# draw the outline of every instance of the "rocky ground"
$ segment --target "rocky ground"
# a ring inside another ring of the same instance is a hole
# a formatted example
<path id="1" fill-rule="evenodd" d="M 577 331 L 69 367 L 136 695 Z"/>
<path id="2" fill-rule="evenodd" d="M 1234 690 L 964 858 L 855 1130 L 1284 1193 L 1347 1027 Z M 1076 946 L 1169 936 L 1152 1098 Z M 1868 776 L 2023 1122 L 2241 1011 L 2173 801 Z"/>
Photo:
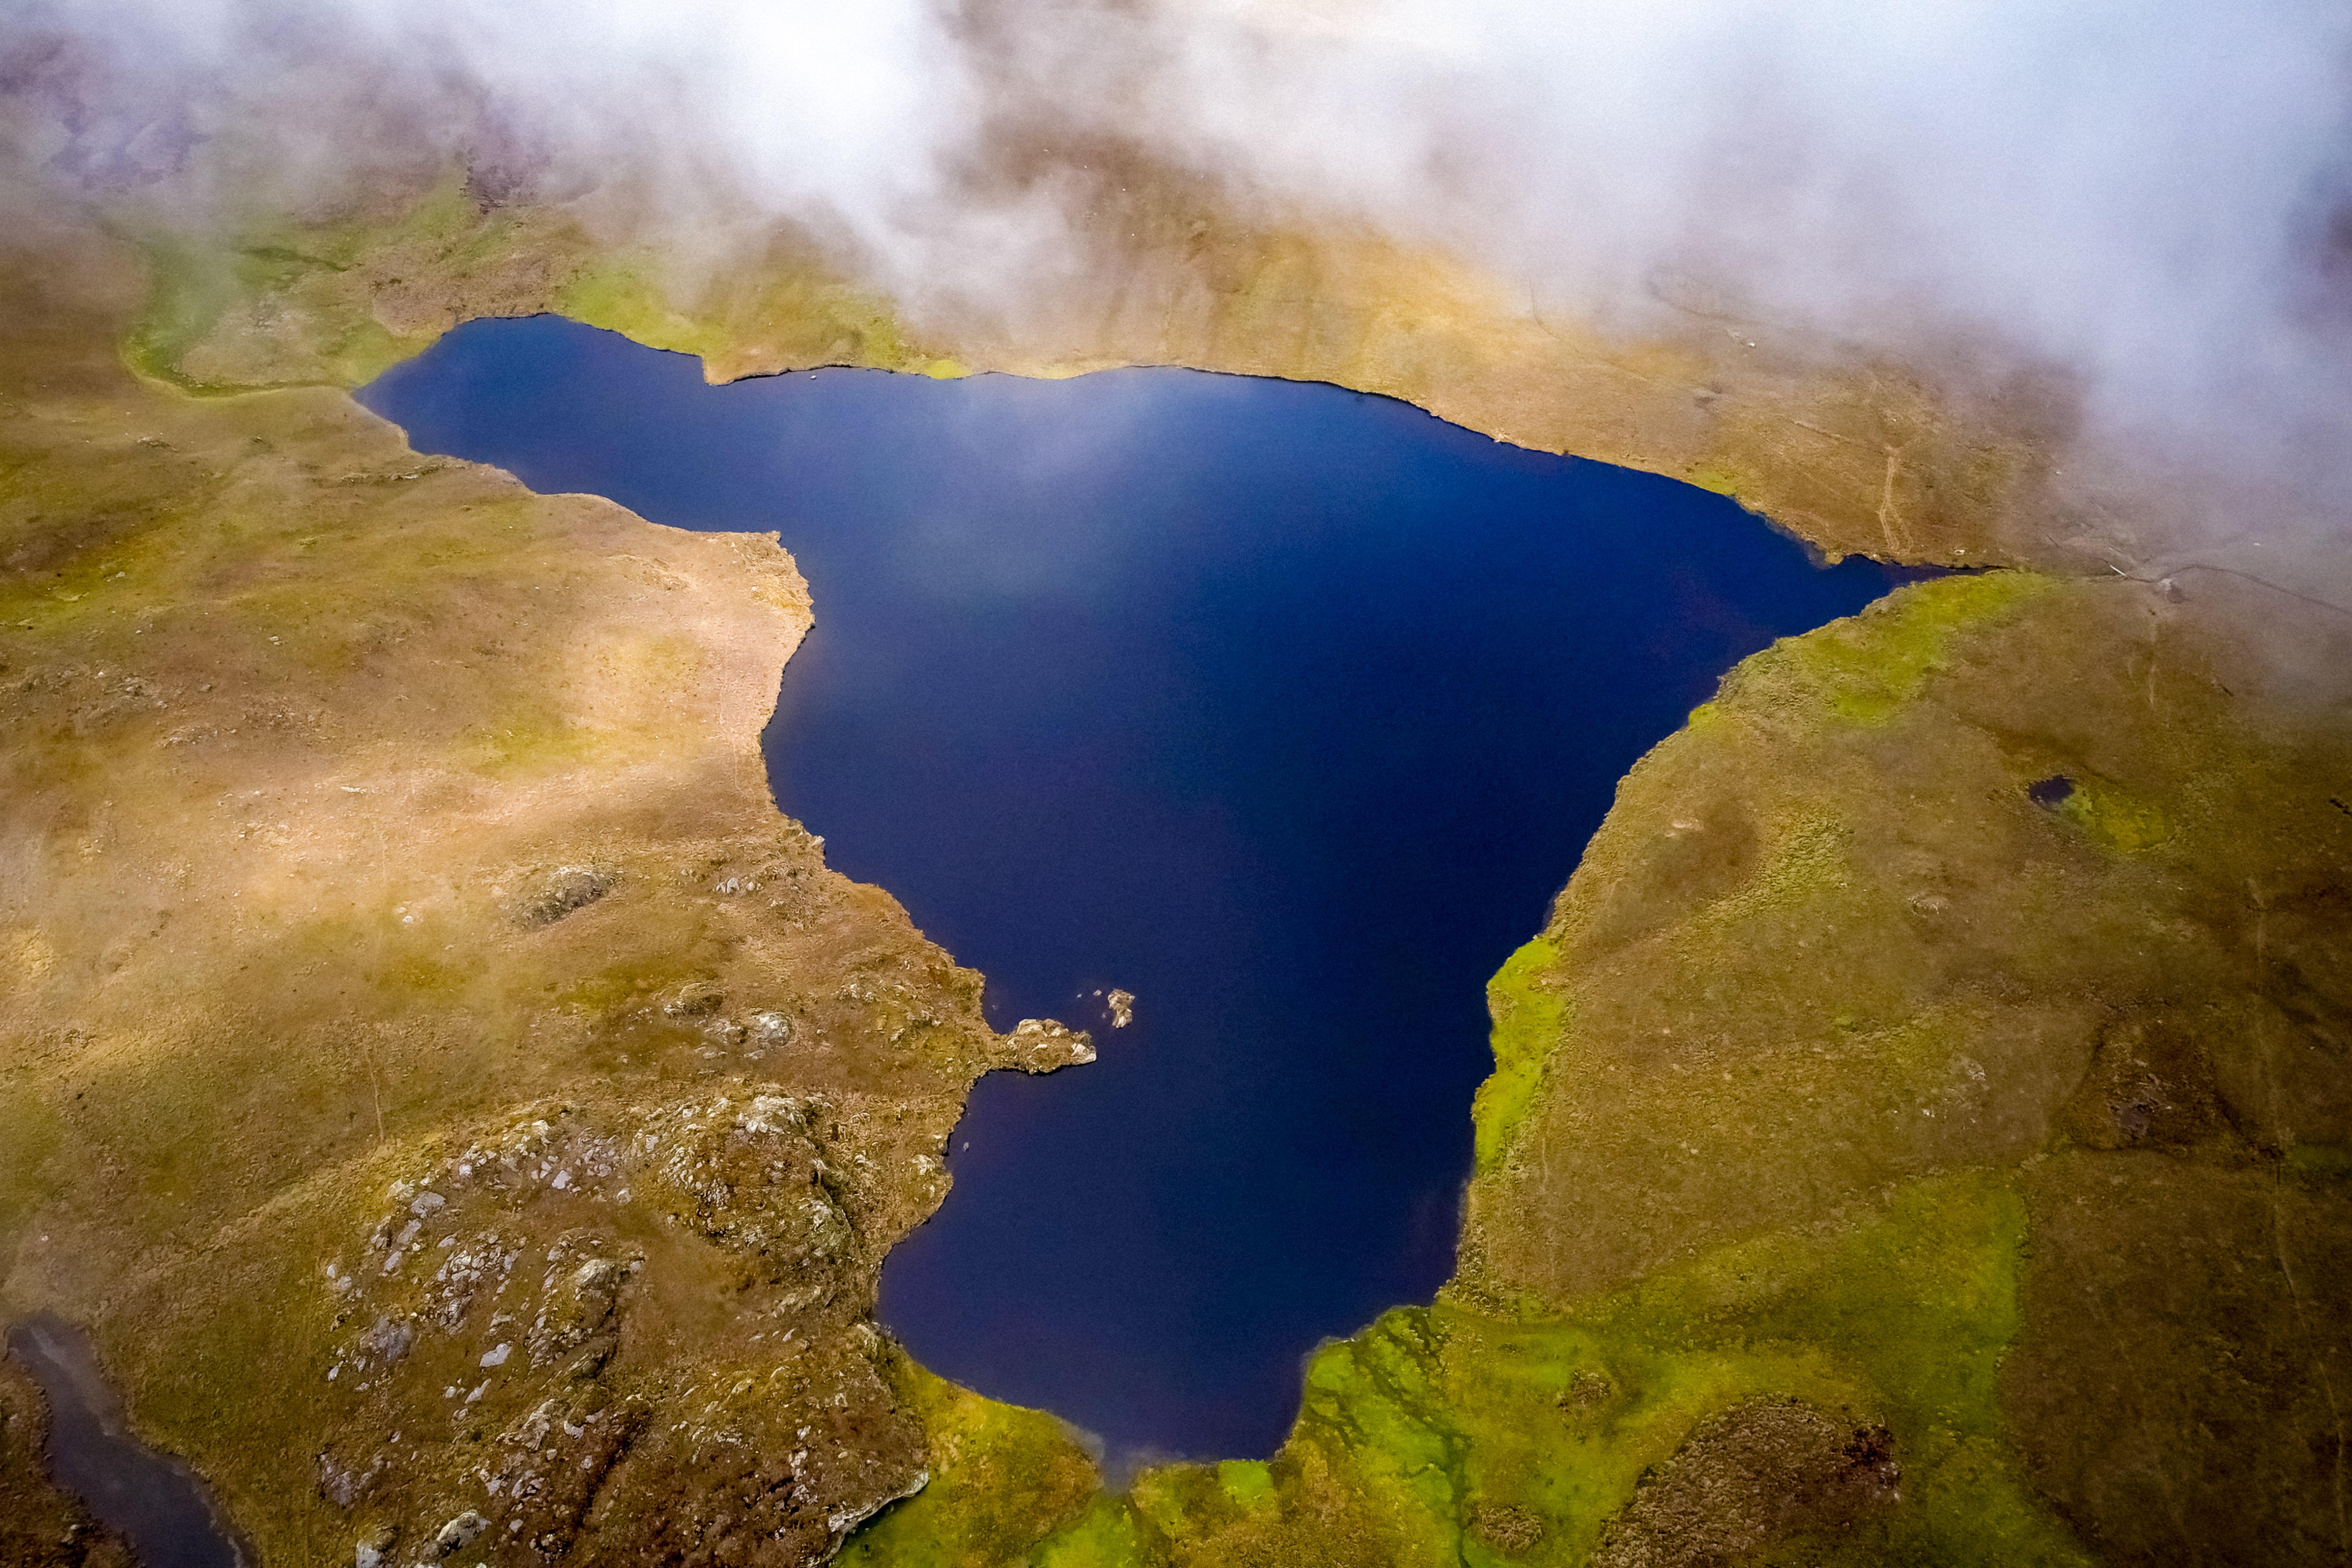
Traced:
<path id="1" fill-rule="evenodd" d="M 1681 336 L 1610 342 L 1449 263 L 1366 237 L 1245 226 L 1177 178 L 1125 168 L 1117 288 L 1010 332 L 949 320 L 920 330 L 787 240 L 692 288 L 561 207 L 447 170 L 226 238 L 175 236 L 151 208 L 11 189 L 0 288 L 0 1305 L 86 1325 L 143 1434 L 201 1467 L 269 1563 L 1166 1563 L 2337 1561 L 2346 1557 L 2352 970 L 2346 967 L 2352 778 L 2345 615 L 2249 579 L 2180 563 L 2135 581 L 2131 517 L 2056 487 L 2065 410 L 2038 379 L 1850 363 L 1688 300 Z M 1295 1436 L 1274 1461 L 1165 1466 L 1114 1496 L 1058 1423 L 978 1399 L 909 1365 L 870 1321 L 878 1261 L 945 1194 L 938 1154 L 976 1073 L 1085 1060 L 1083 1037 L 987 1029 L 972 975 L 773 809 L 755 744 L 809 599 L 773 540 L 670 532 L 590 498 L 537 498 L 495 470 L 418 456 L 340 391 L 467 315 L 549 308 L 704 354 L 714 376 L 834 361 L 941 373 L 1153 361 L 1319 378 L 1398 395 L 1509 439 L 1651 467 L 1733 491 L 1827 551 L 2041 568 L 1939 581 L 1754 659 L 1633 773 L 1549 923 L 1502 972 L 1460 1276 L 1444 1295 L 1318 1354 Z M 26 1562 L 110 1561 L 33 1468 L 33 1396 L 6 1381 L 0 1470 Z"/>

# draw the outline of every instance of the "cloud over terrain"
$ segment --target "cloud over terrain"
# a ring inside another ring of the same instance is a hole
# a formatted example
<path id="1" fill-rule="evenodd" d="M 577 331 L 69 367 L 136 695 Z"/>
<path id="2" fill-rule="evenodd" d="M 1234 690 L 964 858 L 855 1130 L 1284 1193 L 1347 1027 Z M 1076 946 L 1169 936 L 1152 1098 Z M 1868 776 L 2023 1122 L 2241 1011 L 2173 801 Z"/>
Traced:
<path id="1" fill-rule="evenodd" d="M 83 0 L 18 15 L 9 79 L 70 76 L 89 148 L 53 150 L 92 173 L 142 138 L 265 153 L 290 181 L 349 174 L 398 144 L 466 151 L 485 169 L 559 196 L 625 175 L 656 221 L 719 237 L 751 212 L 790 219 L 911 302 L 943 292 L 1013 300 L 1087 273 L 1089 182 L 1066 163 L 1112 153 L 1137 172 L 1201 180 L 1245 221 L 1360 225 L 1450 249 L 1526 288 L 1531 302 L 1631 331 L 1694 308 L 1903 354 L 1958 342 L 2072 377 L 2093 425 L 2283 485 L 2307 513 L 2342 494 L 2352 427 L 2352 10 L 2321 0 L 2035 5 L 2004 0 L 1870 6 L 1811 0 L 1653 0 L 1565 5 L 1522 0 L 871 0 L 862 3 L 375 0 Z"/>

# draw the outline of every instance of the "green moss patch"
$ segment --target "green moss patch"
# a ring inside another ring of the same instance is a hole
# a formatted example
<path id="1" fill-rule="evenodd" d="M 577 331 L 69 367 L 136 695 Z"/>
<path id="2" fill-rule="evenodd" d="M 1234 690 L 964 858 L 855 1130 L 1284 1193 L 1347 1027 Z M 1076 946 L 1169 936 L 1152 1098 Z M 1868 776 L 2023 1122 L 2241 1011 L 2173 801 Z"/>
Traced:
<path id="1" fill-rule="evenodd" d="M 984 1399 L 898 1356 L 890 1367 L 890 1380 L 900 1403 L 922 1422 L 930 1453 L 931 1479 L 922 1490 L 887 1509 L 852 1538 L 836 1560 L 846 1568 L 975 1568 L 1023 1561 L 1042 1538 L 1087 1505 L 1098 1486 L 1095 1468 L 1066 1426 L 1049 1415 Z"/>
<path id="2" fill-rule="evenodd" d="M 1148 1552 L 1134 1507 L 1125 1500 L 1098 1496 L 1077 1519 L 1048 1540 L 1033 1559 L 1039 1568 L 1134 1568 L 1161 1559 L 1160 1551 Z"/>
<path id="3" fill-rule="evenodd" d="M 649 347 L 698 355 L 715 353 L 723 343 L 718 328 L 675 310 L 641 269 L 625 261 L 607 258 L 586 267 L 557 295 L 554 304 L 562 314 L 592 326 L 616 331 Z"/>
<path id="4" fill-rule="evenodd" d="M 1853 617 L 1779 643 L 1745 663 L 1733 678 L 1736 682 L 1793 677 L 1836 717 L 1861 726 L 1884 725 L 1917 696 L 1932 676 L 1946 667 L 1959 639 L 2008 623 L 2029 603 L 2055 585 L 2053 580 L 2015 570 L 1942 578 L 1902 588 Z"/>
<path id="5" fill-rule="evenodd" d="M 1722 463 L 1709 461 L 1695 464 L 1685 469 L 1683 476 L 1691 484 L 1723 496 L 1736 498 L 1743 485 L 1743 477 Z"/>
<path id="6" fill-rule="evenodd" d="M 2339 1182 L 2352 1177 L 2352 1146 L 2326 1143 L 2302 1143 L 2287 1148 L 2284 1157 L 2285 1167 L 2291 1174 L 2313 1181 Z"/>
<path id="7" fill-rule="evenodd" d="M 255 268 L 240 267 L 238 257 L 172 237 L 158 237 L 142 247 L 152 275 L 145 310 L 123 343 L 124 359 L 136 373 L 193 391 L 197 390 L 179 370 L 181 359 L 215 326 L 233 303 L 253 288 Z"/>
<path id="8" fill-rule="evenodd" d="M 1549 1053 L 1565 1030 L 1567 1002 L 1552 986 L 1559 949 L 1548 940 L 1538 937 L 1517 949 L 1488 985 L 1495 1070 L 1476 1092 L 1473 1107 L 1477 1169 L 1483 1173 L 1499 1165 L 1517 1130 L 1533 1105 Z"/>
<path id="9" fill-rule="evenodd" d="M 2056 814 L 2079 826 L 2096 842 L 2113 851 L 2128 854 L 2142 853 L 2170 841 L 2175 830 L 2162 807 L 2095 773 L 2072 779 L 2073 788 L 2055 807 Z"/>
<path id="10" fill-rule="evenodd" d="M 122 345 L 125 360 L 135 372 L 193 394 L 216 395 L 263 387 L 309 384 L 357 386 L 429 344 L 436 331 L 394 334 L 370 310 L 373 275 L 362 275 L 362 262 L 395 251 L 433 253 L 432 270 L 460 274 L 512 247 L 512 221 L 482 217 L 463 194 L 461 175 L 453 175 L 398 217 L 299 229 L 276 225 L 254 230 L 224 246 L 167 234 L 152 235 L 141 245 L 152 272 L 148 304 Z M 221 353 L 217 345 L 233 335 L 266 342 L 267 353 Z"/>
<path id="11" fill-rule="evenodd" d="M 1502 1510 L 1541 1525 L 1538 1542 L 1510 1561 L 1580 1563 L 1646 1469 L 1664 1461 L 1700 1419 L 1742 1400 L 1789 1395 L 1892 1430 L 1904 1475 L 1904 1503 L 1874 1526 L 1875 1549 L 1911 1562 L 2077 1562 L 2081 1557 L 2060 1526 L 2033 1504 L 2000 1437 L 1993 1373 L 2017 1326 L 2016 1289 L 2024 1207 L 2004 1183 L 1970 1175 L 1907 1185 L 1885 1215 L 1829 1241 L 1790 1234 L 1726 1248 L 1565 1317 L 1504 1322 L 1446 1304 L 1391 1313 L 1361 1336 L 1325 1350 L 1312 1365 L 1295 1447 L 1319 1448 L 1370 1510 L 1392 1521 L 1410 1562 L 1489 1563 L 1506 1560 L 1465 1528 L 1475 1509 Z"/>
<path id="12" fill-rule="evenodd" d="M 701 356 L 714 378 L 740 373 L 743 355 L 759 370 L 777 364 L 845 364 L 922 374 L 937 379 L 968 375 L 968 368 L 953 359 L 938 358 L 911 341 L 887 299 L 835 279 L 804 261 L 774 257 L 750 285 L 719 285 L 688 310 L 681 310 L 657 281 L 661 263 L 656 255 L 605 257 L 584 267 L 552 298 L 551 308 L 574 320 L 616 331 L 650 346 Z"/>
<path id="13" fill-rule="evenodd" d="M 1273 1503 L 1277 1496 L 1270 1467 L 1262 1461 L 1223 1461 L 1215 1467 L 1216 1479 L 1225 1499 L 1236 1507 L 1244 1510 L 1257 1510 Z"/>
<path id="14" fill-rule="evenodd" d="M 1452 1301 L 1391 1311 L 1361 1333 L 1319 1351 L 1308 1368 L 1298 1425 L 1272 1463 L 1181 1464 L 1143 1471 L 1125 1497 L 1100 1494 L 1074 1509 L 1050 1423 L 961 1393 L 920 1405 L 943 1465 L 930 1492 L 887 1513 L 853 1543 L 850 1563 L 1108 1568 L 1259 1562 L 1478 1568 L 1586 1563 L 1646 1475 L 1667 1464 L 1700 1424 L 1750 1401 L 1798 1399 L 1853 1427 L 1891 1433 L 1898 1494 L 1834 1539 L 1800 1534 L 1761 1560 L 2078 1564 L 2088 1561 L 2063 1525 L 2034 1500 L 2003 1436 L 1994 1373 L 2018 1327 L 2017 1289 L 2026 1212 L 2009 1184 L 1983 1174 L 1918 1180 L 1901 1188 L 1885 1211 L 1836 1233 L 1789 1232 L 1731 1246 L 1562 1315 L 1496 1316 Z M 982 1474 L 1003 1475 L 1000 1491 L 980 1491 Z"/>

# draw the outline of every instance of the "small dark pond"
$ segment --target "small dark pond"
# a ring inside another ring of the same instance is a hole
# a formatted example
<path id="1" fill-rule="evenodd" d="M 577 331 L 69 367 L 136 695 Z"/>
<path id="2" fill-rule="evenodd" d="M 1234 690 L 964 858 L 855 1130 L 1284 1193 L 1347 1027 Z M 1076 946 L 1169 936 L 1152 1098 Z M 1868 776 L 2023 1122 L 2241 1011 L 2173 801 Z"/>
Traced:
<path id="1" fill-rule="evenodd" d="M 11 1328 L 5 1346 L 39 1384 L 50 1408 L 50 1426 L 46 1449 L 53 1479 L 126 1542 L 142 1568 L 243 1568 L 246 1559 L 218 1515 L 205 1484 L 185 1464 L 146 1447 L 129 1431 L 119 1397 L 106 1382 L 90 1346 L 78 1330 L 56 1317 L 42 1314 Z"/>
<path id="2" fill-rule="evenodd" d="M 954 383 L 842 370 L 708 387 L 695 361 L 544 317 L 465 325 L 362 394 L 420 447 L 500 464 L 541 491 L 593 491 L 681 528 L 777 531 L 812 584 L 818 627 L 788 668 L 766 752 L 781 805 L 825 837 L 832 865 L 891 890 L 935 941 L 987 975 L 992 1022 L 1045 1015 L 1097 1031 L 1099 1064 L 1039 1079 L 996 1074 L 979 1084 L 955 1144 L 953 1195 L 887 1265 L 881 1316 L 927 1365 L 992 1395 L 1052 1409 L 1127 1451 L 1263 1457 L 1294 1416 L 1302 1356 L 1398 1303 L 1426 1300 L 1450 1271 L 1475 1087 L 1487 1071 L 1484 982 L 1537 929 L 1626 770 L 1748 652 L 1862 607 L 1899 578 L 1866 562 L 1819 571 L 1798 547 L 1721 497 L 1659 478 L 1505 447 L 1395 402 L 1322 386 L 1149 369 L 1046 383 L 992 375 Z M 1110 1031 L 1098 994 L 1120 986 L 1137 996 L 1132 1026 Z"/>

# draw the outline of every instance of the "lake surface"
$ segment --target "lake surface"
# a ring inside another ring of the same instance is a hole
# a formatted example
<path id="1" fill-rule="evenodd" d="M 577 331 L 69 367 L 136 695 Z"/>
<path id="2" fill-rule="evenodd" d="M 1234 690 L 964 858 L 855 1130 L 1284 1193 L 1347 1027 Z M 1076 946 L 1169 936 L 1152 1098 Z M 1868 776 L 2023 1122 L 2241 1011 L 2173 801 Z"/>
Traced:
<path id="1" fill-rule="evenodd" d="M 1725 499 L 1668 479 L 1503 446 L 1395 402 L 1319 385 L 1143 369 L 1047 383 L 990 375 L 954 383 L 844 369 L 708 387 L 696 362 L 552 318 L 468 323 L 361 394 L 422 448 L 503 465 L 540 491 L 594 491 L 677 527 L 779 531 L 813 587 L 817 627 L 789 666 L 765 749 L 780 805 L 824 837 L 831 865 L 896 894 L 927 934 L 986 975 L 993 1024 L 1042 1015 L 1096 1031 L 1102 1060 L 1043 1079 L 993 1074 L 977 1085 L 950 1161 L 956 1185 L 939 1215 L 890 1255 L 880 1316 L 926 1365 L 991 1395 L 1047 1408 L 1102 1436 L 1116 1455 L 1266 1456 L 1294 1418 L 1303 1356 L 1399 1303 L 1426 1300 L 1451 1271 L 1474 1089 L 1488 1069 L 1484 982 L 1543 921 L 1623 773 L 1748 652 L 1863 607 L 1903 576 L 1858 560 L 1830 570 Z M 1133 1025 L 1110 1030 L 1099 992 L 1135 994 Z"/>
<path id="2" fill-rule="evenodd" d="M 106 1382 L 92 1348 L 78 1329 L 53 1315 L 39 1314 L 11 1328 L 5 1345 L 38 1383 L 49 1406 L 50 1422 L 45 1449 L 53 1480 L 80 1500 L 91 1515 L 123 1539 L 142 1568 L 243 1568 L 247 1560 L 220 1516 L 207 1487 L 185 1463 L 146 1447 L 130 1432 L 119 1396 Z"/>

